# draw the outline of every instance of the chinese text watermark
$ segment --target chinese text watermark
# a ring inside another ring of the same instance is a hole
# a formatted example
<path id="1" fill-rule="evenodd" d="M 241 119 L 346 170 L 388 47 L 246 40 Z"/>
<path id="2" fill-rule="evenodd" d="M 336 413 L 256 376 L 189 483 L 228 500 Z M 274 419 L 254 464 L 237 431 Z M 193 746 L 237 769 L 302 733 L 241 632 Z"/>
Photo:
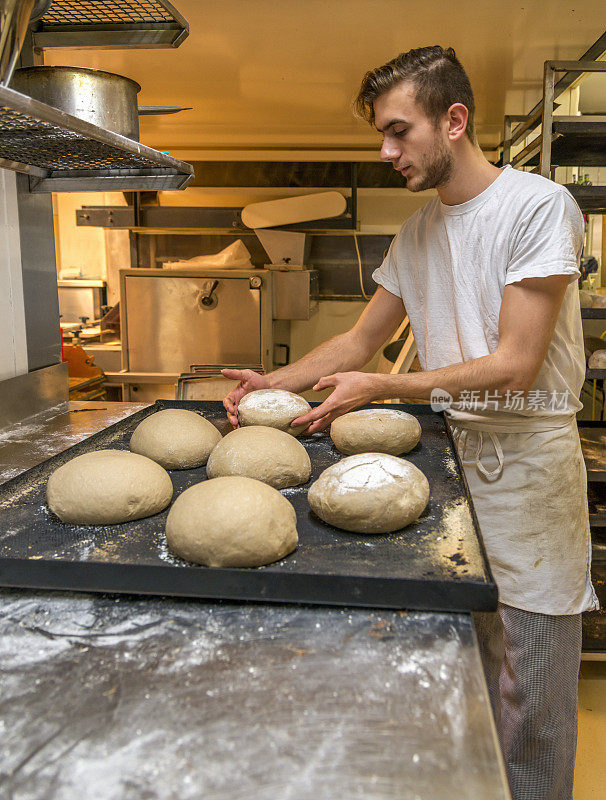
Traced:
<path id="1" fill-rule="evenodd" d="M 508 390 L 503 393 L 498 391 L 462 390 L 457 401 L 445 390 L 436 387 L 431 393 L 430 402 L 433 411 L 443 411 L 452 407 L 456 410 L 469 412 L 496 411 L 521 412 L 536 412 L 543 411 L 567 413 L 572 413 L 573 409 L 570 404 L 570 394 L 568 390 L 563 391 L 534 389 L 525 394 L 521 391 L 514 391 Z"/>

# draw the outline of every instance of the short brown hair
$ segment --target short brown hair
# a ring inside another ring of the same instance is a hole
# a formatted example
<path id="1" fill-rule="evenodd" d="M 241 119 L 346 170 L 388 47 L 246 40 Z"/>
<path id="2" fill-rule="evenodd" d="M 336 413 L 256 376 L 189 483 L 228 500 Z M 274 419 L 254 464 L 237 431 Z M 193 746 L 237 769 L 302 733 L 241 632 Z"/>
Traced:
<path id="1" fill-rule="evenodd" d="M 410 50 L 400 54 L 385 64 L 367 72 L 363 77 L 360 89 L 354 103 L 355 114 L 373 124 L 375 119 L 374 106 L 376 99 L 404 81 L 411 81 L 415 91 L 415 100 L 435 126 L 453 103 L 462 103 L 468 110 L 466 133 L 472 143 L 477 144 L 474 119 L 475 113 L 475 103 L 469 79 L 457 57 L 453 48 L 445 48 L 435 45 Z"/>

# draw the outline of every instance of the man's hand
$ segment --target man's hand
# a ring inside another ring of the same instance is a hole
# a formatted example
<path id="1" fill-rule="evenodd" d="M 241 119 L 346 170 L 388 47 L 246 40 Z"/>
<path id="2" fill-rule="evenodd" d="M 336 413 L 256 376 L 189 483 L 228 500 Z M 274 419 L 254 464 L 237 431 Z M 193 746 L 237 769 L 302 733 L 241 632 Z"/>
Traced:
<path id="1" fill-rule="evenodd" d="M 332 386 L 334 390 L 326 400 L 307 414 L 292 421 L 291 426 L 310 425 L 302 434 L 308 435 L 321 431 L 328 427 L 334 419 L 377 398 L 377 376 L 371 373 L 355 372 L 347 372 L 330 375 L 322 378 L 312 388 L 317 392 Z"/>
<path id="2" fill-rule="evenodd" d="M 267 378 L 251 370 L 224 369 L 220 371 L 226 378 L 239 381 L 238 385 L 224 398 L 223 404 L 227 412 L 227 416 L 230 423 L 235 427 L 239 427 L 239 422 L 237 414 L 237 410 L 239 403 L 243 396 L 252 391 L 260 389 L 267 389 L 270 385 Z"/>

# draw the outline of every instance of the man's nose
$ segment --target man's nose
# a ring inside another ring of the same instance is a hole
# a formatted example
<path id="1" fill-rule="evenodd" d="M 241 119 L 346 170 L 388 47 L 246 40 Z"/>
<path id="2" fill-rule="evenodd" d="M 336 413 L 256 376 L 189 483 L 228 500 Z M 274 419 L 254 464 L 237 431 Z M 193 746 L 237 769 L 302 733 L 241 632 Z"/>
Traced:
<path id="1" fill-rule="evenodd" d="M 399 157 L 399 153 L 396 147 L 392 144 L 385 140 L 384 139 L 380 152 L 380 156 L 381 160 L 388 161 L 395 161 Z"/>

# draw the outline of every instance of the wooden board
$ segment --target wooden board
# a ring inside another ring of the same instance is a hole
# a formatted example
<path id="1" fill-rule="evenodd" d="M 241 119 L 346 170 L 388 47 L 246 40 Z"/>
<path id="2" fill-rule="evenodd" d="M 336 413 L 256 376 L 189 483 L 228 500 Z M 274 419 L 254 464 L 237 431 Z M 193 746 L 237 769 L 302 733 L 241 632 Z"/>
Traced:
<path id="1" fill-rule="evenodd" d="M 241 217 L 244 224 L 250 228 L 265 228 L 278 226 L 334 217 L 341 215 L 346 209 L 346 201 L 344 196 L 336 191 L 331 191 L 251 204 L 243 208 Z"/>

